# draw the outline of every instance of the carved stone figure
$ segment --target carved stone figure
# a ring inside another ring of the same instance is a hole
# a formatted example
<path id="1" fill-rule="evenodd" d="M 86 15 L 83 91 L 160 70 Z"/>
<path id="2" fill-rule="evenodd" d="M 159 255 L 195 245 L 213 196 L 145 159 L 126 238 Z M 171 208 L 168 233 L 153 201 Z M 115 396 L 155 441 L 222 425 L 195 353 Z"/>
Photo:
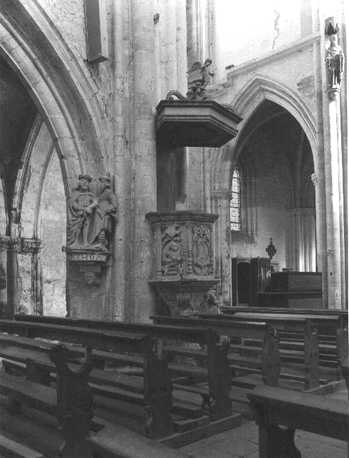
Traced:
<path id="1" fill-rule="evenodd" d="M 199 62 L 194 62 L 191 68 L 188 73 L 188 87 L 187 98 L 191 100 L 202 100 L 206 98 L 206 88 L 209 84 L 210 80 L 214 73 L 210 71 L 210 67 L 212 64 L 212 59 L 206 59 L 203 65 Z"/>
<path id="2" fill-rule="evenodd" d="M 212 258 L 211 253 L 211 234 L 210 229 L 207 225 L 201 224 L 203 225 L 195 225 L 192 230 L 193 234 L 193 244 L 192 248 L 193 254 L 193 272 L 197 275 L 210 275 L 213 270 Z"/>
<path id="3" fill-rule="evenodd" d="M 162 239 L 162 256 L 161 263 L 162 269 L 165 275 L 177 275 L 180 273 L 181 267 L 183 261 L 182 252 L 182 236 L 181 227 L 175 224 L 173 225 L 165 226 L 163 230 Z"/>
<path id="4" fill-rule="evenodd" d="M 339 88 L 341 83 L 344 65 L 344 55 L 343 51 L 341 47 L 338 43 L 338 24 L 335 28 L 332 23 L 329 23 L 326 32 L 328 36 L 330 44 L 326 51 L 326 61 L 328 77 L 328 85 L 330 88 L 337 89 Z"/>
<path id="5" fill-rule="evenodd" d="M 108 176 L 101 176 L 99 180 L 101 187 L 100 193 L 98 197 L 98 200 L 94 215 L 94 223 L 93 240 L 91 240 L 91 244 L 102 249 L 108 249 L 110 246 L 114 225 L 117 219 L 117 198 L 111 188 L 111 178 Z"/>
<path id="6" fill-rule="evenodd" d="M 191 100 L 198 101 L 207 99 L 206 88 L 210 83 L 211 78 L 215 73 L 209 70 L 212 64 L 212 59 L 206 59 L 203 65 L 198 61 L 194 62 L 188 72 L 188 89 L 186 97 L 177 90 L 172 90 L 167 93 L 166 99 L 169 100 L 176 100 L 176 99 L 184 101 L 187 100 Z"/>
<path id="7" fill-rule="evenodd" d="M 99 178 L 100 189 L 98 195 L 90 189 L 90 185 L 92 178 L 88 175 L 80 175 L 78 186 L 74 191 L 69 201 L 69 218 L 67 247 L 71 249 L 86 249 L 107 250 L 110 246 L 114 225 L 116 221 L 117 209 L 117 200 L 116 196 L 111 189 L 111 180 L 109 176 L 104 176 Z"/>
<path id="8" fill-rule="evenodd" d="M 98 204 L 98 201 L 96 195 L 90 191 L 90 183 L 93 179 L 88 175 L 80 175 L 77 188 L 74 190 L 68 204 L 69 212 L 69 221 L 67 239 L 67 244 L 69 248 L 89 248 L 89 235 L 90 235 L 94 220 L 94 211 Z"/>

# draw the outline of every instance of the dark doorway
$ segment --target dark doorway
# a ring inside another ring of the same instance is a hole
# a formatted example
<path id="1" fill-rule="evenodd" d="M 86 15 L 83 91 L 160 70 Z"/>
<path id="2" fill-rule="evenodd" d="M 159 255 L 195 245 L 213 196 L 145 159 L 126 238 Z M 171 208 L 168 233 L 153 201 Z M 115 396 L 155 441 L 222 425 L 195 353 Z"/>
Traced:
<path id="1" fill-rule="evenodd" d="M 238 264 L 238 303 L 241 304 L 248 304 L 249 302 L 250 286 L 250 263 L 246 262 L 241 262 L 239 263 Z"/>

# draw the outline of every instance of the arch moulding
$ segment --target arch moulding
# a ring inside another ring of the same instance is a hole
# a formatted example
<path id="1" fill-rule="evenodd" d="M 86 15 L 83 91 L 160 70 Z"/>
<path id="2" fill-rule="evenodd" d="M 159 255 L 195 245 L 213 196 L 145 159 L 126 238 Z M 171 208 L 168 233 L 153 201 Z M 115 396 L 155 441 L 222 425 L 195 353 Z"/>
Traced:
<path id="1" fill-rule="evenodd" d="M 315 175 L 318 170 L 318 140 L 317 135 L 316 120 L 314 116 L 302 99 L 293 91 L 289 88 L 278 82 L 265 77 L 257 75 L 242 88 L 229 105 L 243 119 L 239 126 L 239 132 L 236 138 L 230 143 L 223 147 L 217 156 L 213 168 L 212 185 L 211 189 L 216 190 L 222 189 L 222 182 L 225 190 L 229 190 L 233 156 L 232 151 L 238 147 L 245 126 L 253 113 L 263 101 L 268 100 L 273 102 L 287 110 L 298 122 L 304 131 L 307 138 L 310 144 L 313 155 Z"/>
<path id="2" fill-rule="evenodd" d="M 75 185 L 77 174 L 85 172 L 94 174 L 106 172 L 103 161 L 106 152 L 102 134 L 103 116 L 92 86 L 75 58 L 52 23 L 35 1 L 3 0 L 0 14 L 0 53 L 20 78 L 30 94 L 41 116 L 49 129 L 61 162 L 64 183 L 67 197 Z"/>
<path id="3" fill-rule="evenodd" d="M 269 100 L 287 110 L 297 121 L 302 128 L 310 144 L 313 156 L 315 175 L 322 175 L 320 168 L 317 128 L 317 119 L 300 97 L 294 91 L 280 83 L 257 74 L 240 90 L 229 105 L 243 119 L 239 126 L 239 133 L 234 139 L 219 150 L 212 156 L 211 177 L 211 212 L 219 214 L 218 225 L 215 232 L 215 249 L 220 259 L 221 292 L 223 301 L 230 305 L 232 292 L 231 280 L 230 237 L 227 224 L 232 170 L 240 148 L 243 143 L 244 129 L 252 114 L 263 101 Z M 318 242 L 318 253 L 322 252 L 323 227 L 320 222 L 317 228 Z M 325 273 L 325 266 L 321 258 L 319 264 Z M 317 211 L 322 212 L 320 208 L 322 204 L 319 200 Z"/>

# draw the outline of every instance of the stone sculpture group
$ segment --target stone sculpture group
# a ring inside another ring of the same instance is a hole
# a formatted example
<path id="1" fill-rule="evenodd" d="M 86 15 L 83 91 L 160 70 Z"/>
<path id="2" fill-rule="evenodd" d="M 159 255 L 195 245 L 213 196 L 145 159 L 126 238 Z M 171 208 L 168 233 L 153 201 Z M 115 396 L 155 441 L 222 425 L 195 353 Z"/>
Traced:
<path id="1" fill-rule="evenodd" d="M 67 247 L 71 249 L 90 249 L 108 251 L 110 247 L 112 236 L 117 218 L 117 199 L 111 187 L 111 178 L 108 176 L 103 176 L 98 179 L 96 183 L 92 183 L 92 177 L 88 175 L 80 175 L 78 179 L 78 185 L 72 193 L 68 203 L 69 219 L 67 239 Z"/>

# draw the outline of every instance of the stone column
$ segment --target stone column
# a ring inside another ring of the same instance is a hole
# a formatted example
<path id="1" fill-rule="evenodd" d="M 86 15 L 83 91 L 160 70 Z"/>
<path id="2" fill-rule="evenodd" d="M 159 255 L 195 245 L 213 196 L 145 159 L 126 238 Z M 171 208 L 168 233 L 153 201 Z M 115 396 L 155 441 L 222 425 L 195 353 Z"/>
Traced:
<path id="1" fill-rule="evenodd" d="M 316 270 L 320 271 L 324 274 L 322 267 L 325 263 L 326 253 L 323 244 L 323 232 L 324 226 L 323 222 L 325 217 L 323 209 L 324 196 L 323 195 L 324 181 L 323 179 L 321 180 L 318 174 L 314 173 L 311 175 L 311 179 L 314 185 L 315 193 L 315 208 L 316 222 L 315 220 L 316 228 Z"/>
<path id="2" fill-rule="evenodd" d="M 111 49 L 113 61 L 114 93 L 113 108 L 114 112 L 113 121 L 113 137 L 115 189 L 118 200 L 118 220 L 113 249 L 114 262 L 107 273 L 111 277 L 106 281 L 109 286 L 108 297 L 111 316 L 104 318 L 124 320 L 129 301 L 129 285 L 128 276 L 131 261 L 129 254 L 131 215 L 129 210 L 131 206 L 131 161 L 128 142 L 132 125 L 127 121 L 130 117 L 131 105 L 129 94 L 132 90 L 133 73 L 132 68 L 129 64 L 132 54 L 130 35 L 131 31 L 131 16 L 129 0 L 115 0 L 112 2 L 113 8 L 113 45 Z"/>
<path id="3" fill-rule="evenodd" d="M 31 254 L 31 301 L 33 305 L 33 313 L 37 315 L 43 315 L 42 280 L 42 269 L 39 248 Z"/>
<path id="4" fill-rule="evenodd" d="M 18 276 L 17 249 L 17 240 L 11 238 L 8 243 L 7 254 L 7 305 L 5 313 L 6 318 L 12 319 L 14 315 L 16 310 L 18 300 L 18 289 L 17 280 Z"/>
<path id="5" fill-rule="evenodd" d="M 188 45 L 187 43 L 188 57 L 188 68 L 190 68 L 193 63 L 197 61 L 202 61 L 202 53 L 200 35 L 200 30 L 201 26 L 199 6 L 199 0 L 187 0 L 187 37 Z"/>
<path id="6" fill-rule="evenodd" d="M 132 227 L 129 229 L 133 232 L 128 249 L 132 262 L 133 270 L 129 272 L 129 291 L 130 303 L 125 318 L 131 321 L 147 321 L 152 312 L 154 304 L 154 297 L 148 282 L 152 264 L 151 251 L 151 229 L 144 216 L 149 212 L 156 210 L 156 150 L 153 107 L 156 106 L 154 69 L 155 65 L 154 50 L 154 16 L 153 0 L 132 0 L 131 7 L 133 38 L 133 106 L 133 120 L 131 142 L 131 152 L 133 159 L 132 191 L 134 203 Z"/>
<path id="7" fill-rule="evenodd" d="M 175 0 L 161 0 L 160 5 L 160 13 L 159 24 L 161 32 L 159 37 L 160 41 L 160 64 L 162 68 L 160 80 L 156 82 L 161 88 L 161 98 L 165 98 L 166 94 L 170 90 L 178 89 L 177 84 L 177 45 L 176 40 L 177 36 L 176 25 L 177 14 Z"/>
<path id="8" fill-rule="evenodd" d="M 334 309 L 340 309 L 344 306 L 342 295 L 344 291 L 342 287 L 344 286 L 343 280 L 344 272 L 342 260 L 342 253 L 344 253 L 343 220 L 343 182 L 341 136 L 340 99 L 340 82 L 334 72 L 329 71 L 328 59 L 330 47 L 328 37 L 335 34 L 328 29 L 330 22 L 333 22 L 333 18 L 325 20 L 328 34 L 323 40 L 322 47 L 324 63 L 323 66 L 323 91 L 325 95 L 323 102 L 324 159 L 324 165 L 326 196 L 327 258 L 327 285 L 328 289 L 327 300 L 328 307 Z"/>
<path id="9" fill-rule="evenodd" d="M 220 191 L 213 191 L 212 196 L 213 201 L 212 212 L 218 215 L 218 218 L 214 228 L 215 244 L 215 257 L 217 277 L 221 280 L 218 286 L 219 290 L 218 293 L 221 295 L 224 305 L 231 305 L 232 297 L 231 261 L 230 245 L 231 243 L 230 224 L 228 207 L 231 196 L 231 191 L 222 190 Z"/>
<path id="10" fill-rule="evenodd" d="M 187 34 L 186 11 L 186 0 L 175 0 L 176 6 L 176 36 L 177 58 L 177 88 L 181 93 L 185 94 L 187 90 Z"/>
<path id="11" fill-rule="evenodd" d="M 342 203 L 342 167 L 341 148 L 339 136 L 340 134 L 340 116 L 339 93 L 329 93 L 328 107 L 329 135 L 327 149 L 325 146 L 325 162 L 326 192 L 327 228 L 327 253 L 328 275 L 328 308 L 338 309 L 342 309 L 342 298 L 341 294 L 342 282 L 341 255 L 343 247 L 341 243 Z"/>

